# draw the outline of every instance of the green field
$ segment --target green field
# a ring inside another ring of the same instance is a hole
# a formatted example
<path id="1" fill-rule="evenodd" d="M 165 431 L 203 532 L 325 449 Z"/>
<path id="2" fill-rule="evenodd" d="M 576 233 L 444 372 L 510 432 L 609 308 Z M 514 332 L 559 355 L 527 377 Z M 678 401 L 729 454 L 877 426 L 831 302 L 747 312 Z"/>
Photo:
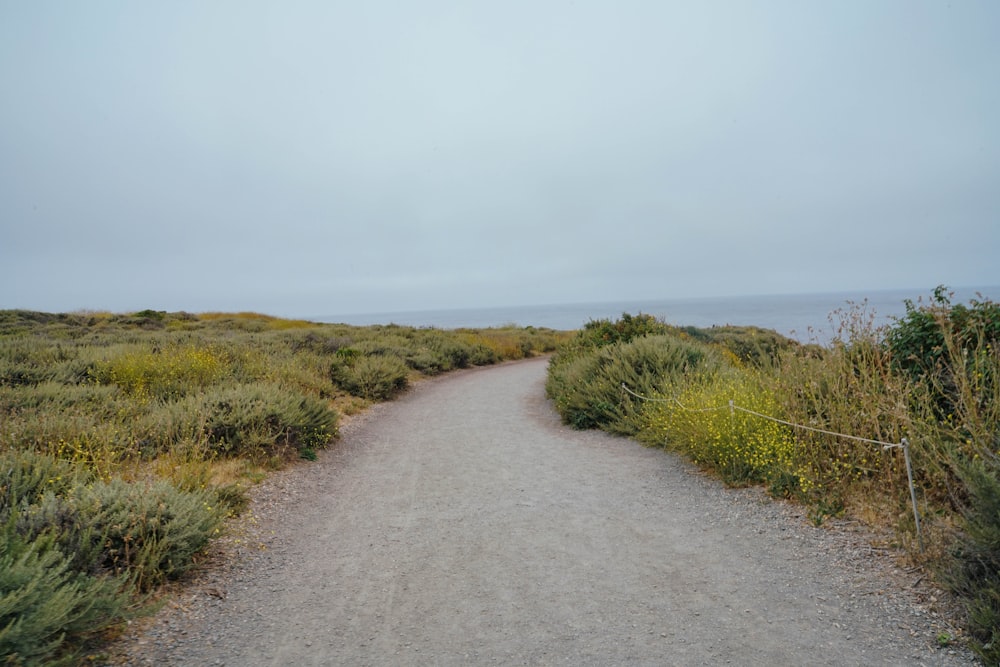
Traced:
<path id="1" fill-rule="evenodd" d="M 516 327 L 446 331 L 396 326 L 357 327 L 280 319 L 251 313 L 198 315 L 149 311 L 126 314 L 0 311 L 0 658 L 10 664 L 74 664 L 93 654 L 124 620 L 152 609 L 148 602 L 165 581 L 179 577 L 196 563 L 196 555 L 246 506 L 248 489 L 267 474 L 296 460 L 316 458 L 318 451 L 336 442 L 339 419 L 397 395 L 418 379 L 460 369 L 553 352 L 570 333 Z"/>

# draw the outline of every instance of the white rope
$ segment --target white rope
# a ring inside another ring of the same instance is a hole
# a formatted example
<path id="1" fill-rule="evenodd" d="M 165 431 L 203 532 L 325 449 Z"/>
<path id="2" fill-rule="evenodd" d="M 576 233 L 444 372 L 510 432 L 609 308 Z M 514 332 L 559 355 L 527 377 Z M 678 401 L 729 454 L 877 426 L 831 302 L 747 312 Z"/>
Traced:
<path id="1" fill-rule="evenodd" d="M 902 447 L 902 443 L 891 443 L 850 435 L 798 424 L 783 420 L 736 405 L 732 400 L 729 406 L 724 406 L 699 409 L 689 409 L 679 402 L 676 398 L 666 399 L 653 398 L 640 395 L 627 387 L 623 382 L 621 387 L 628 393 L 642 400 L 653 402 L 674 402 L 683 410 L 691 412 L 705 412 L 729 409 L 741 411 L 762 418 L 786 425 L 791 427 L 847 439 L 878 445 L 886 449 Z"/>
<path id="2" fill-rule="evenodd" d="M 862 442 L 879 445 L 886 449 L 901 446 L 899 443 L 890 443 L 826 430 L 793 423 L 766 415 L 733 404 L 733 408 L 750 414 L 792 427 L 819 433 Z"/>
<path id="3" fill-rule="evenodd" d="M 685 411 L 694 412 L 709 412 L 727 409 L 726 407 L 694 409 L 688 408 L 682 404 L 678 399 L 672 397 L 668 399 L 647 397 L 641 395 L 633 391 L 624 383 L 621 384 L 623 390 L 639 399 L 651 402 L 660 402 L 667 403 L 671 402 L 675 403 Z"/>

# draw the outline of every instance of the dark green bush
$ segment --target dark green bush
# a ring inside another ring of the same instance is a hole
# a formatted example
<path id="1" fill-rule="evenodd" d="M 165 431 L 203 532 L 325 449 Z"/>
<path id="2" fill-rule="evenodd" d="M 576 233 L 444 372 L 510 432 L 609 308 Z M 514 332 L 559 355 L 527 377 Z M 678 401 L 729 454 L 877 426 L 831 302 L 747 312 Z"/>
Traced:
<path id="1" fill-rule="evenodd" d="M 892 356 L 893 369 L 910 380 L 910 409 L 919 415 L 918 426 L 929 431 L 928 446 L 917 450 L 918 473 L 928 477 L 921 468 L 931 469 L 938 496 L 960 510 L 961 530 L 948 557 L 939 565 L 943 581 L 956 593 L 965 606 L 974 646 L 988 664 L 1000 664 L 1000 458 L 1000 305 L 988 300 L 970 300 L 969 304 L 953 304 L 945 287 L 937 287 L 929 304 L 918 305 L 906 301 L 906 314 L 889 330 L 886 341 Z"/>
<path id="2" fill-rule="evenodd" d="M 969 496 L 969 502 L 963 514 L 963 529 L 951 554 L 952 560 L 942 572 L 943 580 L 962 600 L 968 613 L 969 631 L 977 651 L 989 665 L 1000 664 L 1000 459 L 994 457 L 971 462 L 962 466 L 961 476 Z"/>
<path id="3" fill-rule="evenodd" d="M 628 313 L 623 313 L 619 319 L 613 322 L 608 319 L 592 320 L 585 324 L 584 328 L 578 332 L 576 343 L 589 347 L 600 347 L 620 343 L 627 343 L 641 336 L 673 333 L 672 328 L 650 315 L 640 313 L 634 316 Z"/>
<path id="4" fill-rule="evenodd" d="M 414 370 L 427 375 L 437 375 L 450 369 L 451 365 L 446 359 L 429 348 L 419 348 L 408 353 L 404 361 L 408 367 Z"/>
<path id="5" fill-rule="evenodd" d="M 925 385 L 933 392 L 940 419 L 953 413 L 961 400 L 957 375 L 970 372 L 978 373 L 983 392 L 993 391 L 1000 378 L 982 376 L 983 368 L 988 368 L 981 357 L 996 352 L 1000 343 L 1000 305 L 989 300 L 970 300 L 969 305 L 952 303 L 946 287 L 938 286 L 929 304 L 916 305 L 910 300 L 905 301 L 906 315 L 898 320 L 889 330 L 886 341 L 892 354 L 893 367 L 905 374 L 914 382 Z"/>

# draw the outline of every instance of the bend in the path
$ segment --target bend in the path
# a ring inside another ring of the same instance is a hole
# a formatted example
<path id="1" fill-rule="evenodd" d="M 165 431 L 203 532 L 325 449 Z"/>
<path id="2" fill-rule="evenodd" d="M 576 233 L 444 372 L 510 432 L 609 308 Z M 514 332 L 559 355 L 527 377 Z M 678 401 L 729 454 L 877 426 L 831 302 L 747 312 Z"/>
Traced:
<path id="1" fill-rule="evenodd" d="M 968 657 L 932 648 L 933 626 L 919 608 L 873 590 L 872 572 L 847 568 L 830 557 L 831 535 L 790 519 L 786 509 L 754 492 L 729 492 L 673 457 L 603 433 L 572 431 L 562 426 L 543 397 L 544 359 L 457 374 L 427 383 L 348 433 L 336 449 L 304 473 L 267 549 L 238 569 L 225 600 L 213 600 L 187 632 L 166 646 L 146 645 L 159 664 L 299 665 L 486 664 L 577 665 L 685 665 L 708 664 L 774 665 L 969 664 Z"/>

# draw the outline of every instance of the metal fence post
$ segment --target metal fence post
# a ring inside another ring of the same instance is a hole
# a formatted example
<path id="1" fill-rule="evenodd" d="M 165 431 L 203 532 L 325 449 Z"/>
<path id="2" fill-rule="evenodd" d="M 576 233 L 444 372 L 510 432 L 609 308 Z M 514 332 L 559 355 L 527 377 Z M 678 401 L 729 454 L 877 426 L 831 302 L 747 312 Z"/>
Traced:
<path id="1" fill-rule="evenodd" d="M 907 473 L 909 488 L 915 523 L 916 533 L 921 554 L 924 550 L 916 495 L 914 486 L 908 439 L 904 437 L 901 441 Z"/>

